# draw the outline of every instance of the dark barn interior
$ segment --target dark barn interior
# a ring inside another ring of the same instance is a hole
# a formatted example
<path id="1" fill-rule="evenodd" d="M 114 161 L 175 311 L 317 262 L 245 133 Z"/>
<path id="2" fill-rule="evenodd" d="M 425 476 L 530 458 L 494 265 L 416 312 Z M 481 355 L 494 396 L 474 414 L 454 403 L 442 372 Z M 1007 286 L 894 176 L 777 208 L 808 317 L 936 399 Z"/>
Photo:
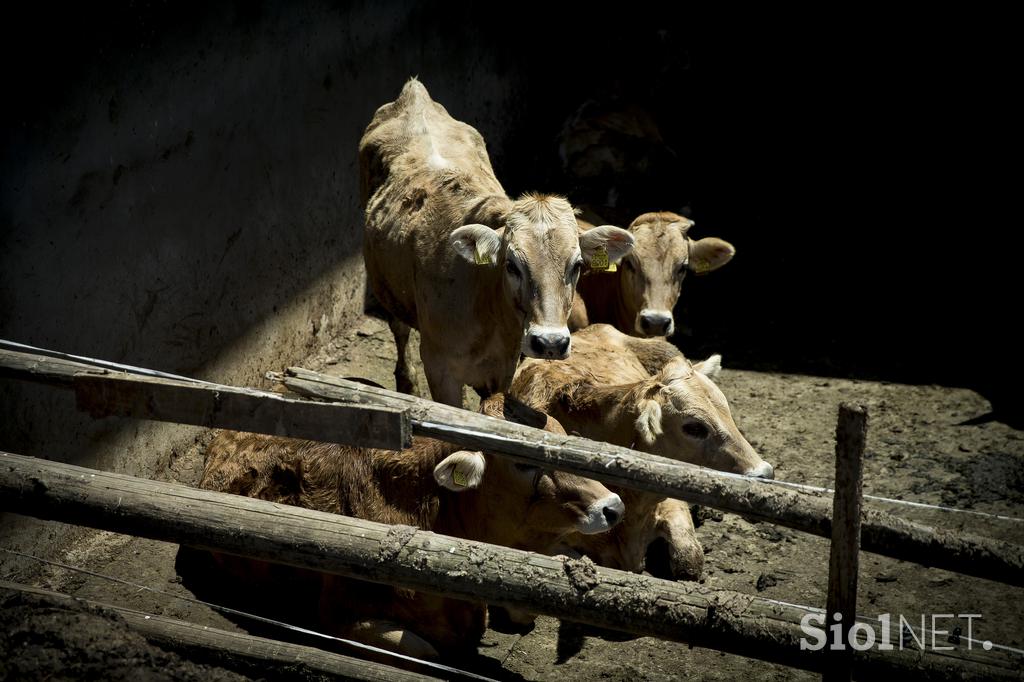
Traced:
<path id="1" fill-rule="evenodd" d="M 3 30 L 5 92 L 0 218 L 0 339 L 240 385 L 256 385 L 265 371 L 293 364 L 362 314 L 364 299 L 356 148 L 375 108 L 393 99 L 409 76 L 418 76 L 454 117 L 475 126 L 486 139 L 496 173 L 510 195 L 532 190 L 561 193 L 621 226 L 641 212 L 670 209 L 696 220 L 695 236 L 720 236 L 737 246 L 737 258 L 719 273 L 688 279 L 675 317 L 682 321 L 674 341 L 690 356 L 720 352 L 731 369 L 968 388 L 981 394 L 992 410 L 969 418 L 1019 427 L 1024 422 L 1013 228 L 1003 207 L 1010 192 L 1010 89 L 1004 73 L 1009 50 L 997 22 L 949 17 L 821 16 L 775 8 L 709 16 L 685 4 L 639 2 L 606 9 L 576 3 L 348 2 L 260 2 L 35 3 L 7 10 Z M 187 429 L 90 419 L 76 411 L 72 398 L 44 387 L 0 381 L 0 450 L 145 475 L 194 438 Z M 587 166 L 564 152 L 566 132 L 581 114 L 605 113 L 623 124 L 601 140 L 618 154 Z M 72 542 L 76 536 L 5 514 L 1 536 L 10 547 Z M 0 556 L 0 567 L 21 567 L 15 558 Z"/>
<path id="2" fill-rule="evenodd" d="M 984 391 L 1003 419 L 1020 419 L 1013 387 L 1021 376 L 1004 294 L 1012 294 L 1012 248 L 998 207 L 1008 181 L 985 161 L 986 150 L 997 154 L 1006 121 L 997 40 L 972 59 L 955 59 L 923 36 L 901 48 L 883 28 L 874 40 L 843 41 L 869 18 L 821 19 L 819 27 L 798 28 L 798 16 L 764 12 L 742 17 L 708 17 L 682 6 L 643 3 L 618 13 L 528 4 L 501 17 L 470 3 L 314 3 L 290 8 L 272 3 L 151 3 L 112 3 L 104 8 L 34 6 L 7 24 L 8 104 L 5 108 L 3 336 L 171 371 L 195 371 L 339 261 L 359 253 L 359 215 L 351 185 L 357 139 L 376 106 L 391 99 L 409 75 L 418 75 L 453 114 L 478 126 L 488 143 L 497 174 L 511 194 L 532 190 L 566 193 L 575 202 L 601 207 L 614 186 L 618 221 L 649 210 L 683 210 L 697 221 L 699 236 L 718 235 L 737 244 L 739 258 L 716 277 L 691 278 L 680 306 L 692 337 L 680 336 L 682 347 L 720 350 L 734 366 L 966 386 Z M 581 105 L 638 113 L 649 126 L 621 133 L 619 163 L 576 177 L 559 156 L 559 134 Z"/>

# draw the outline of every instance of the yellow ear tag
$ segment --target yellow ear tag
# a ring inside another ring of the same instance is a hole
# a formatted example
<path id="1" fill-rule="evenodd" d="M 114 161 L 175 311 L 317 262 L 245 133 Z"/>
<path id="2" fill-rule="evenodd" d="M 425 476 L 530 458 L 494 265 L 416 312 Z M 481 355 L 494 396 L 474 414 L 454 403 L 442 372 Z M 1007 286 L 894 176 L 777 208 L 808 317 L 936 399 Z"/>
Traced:
<path id="1" fill-rule="evenodd" d="M 465 473 L 456 468 L 453 472 L 452 477 L 452 481 L 458 486 L 465 487 L 468 485 L 468 481 L 467 477 Z"/>
<path id="2" fill-rule="evenodd" d="M 705 274 L 711 271 L 711 264 L 706 260 L 698 259 L 689 263 L 689 266 L 696 274 L 701 275 Z"/>
<path id="3" fill-rule="evenodd" d="M 489 254 L 481 254 L 478 250 L 475 254 L 475 261 L 477 265 L 490 265 L 491 263 Z"/>
<path id="4" fill-rule="evenodd" d="M 607 251 L 605 247 L 601 246 L 596 250 L 591 259 L 589 266 L 591 270 L 598 271 L 608 271 L 610 263 Z"/>

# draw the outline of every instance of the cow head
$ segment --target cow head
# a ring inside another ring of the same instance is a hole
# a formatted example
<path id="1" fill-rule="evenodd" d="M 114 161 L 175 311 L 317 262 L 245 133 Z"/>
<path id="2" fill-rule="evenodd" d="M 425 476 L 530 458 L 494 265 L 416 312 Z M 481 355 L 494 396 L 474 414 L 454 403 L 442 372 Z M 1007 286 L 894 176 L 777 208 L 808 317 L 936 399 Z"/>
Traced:
<path id="1" fill-rule="evenodd" d="M 672 311 L 679 297 L 683 280 L 688 273 L 704 274 L 721 267 L 731 260 L 736 251 L 730 243 L 713 237 L 694 240 L 686 235 L 694 223 L 690 219 L 673 213 L 645 213 L 634 220 L 629 229 L 635 240 L 632 252 L 622 260 L 620 279 L 620 302 L 626 318 L 633 321 L 635 333 L 645 337 L 658 336 L 670 336 L 675 330 Z"/>
<path id="2" fill-rule="evenodd" d="M 713 355 L 706 360 L 693 364 L 681 357 L 672 360 L 653 378 L 639 383 L 628 392 L 626 399 L 631 413 L 635 415 L 635 430 L 639 450 L 720 470 L 766 478 L 774 478 L 773 467 L 763 460 L 739 431 L 733 420 L 729 406 L 723 394 L 711 379 L 720 371 L 721 356 Z"/>
<path id="3" fill-rule="evenodd" d="M 435 468 L 435 478 L 442 487 L 458 492 L 476 489 L 479 495 L 487 500 L 487 508 L 500 510 L 502 528 L 496 541 L 506 545 L 523 547 L 541 551 L 545 548 L 535 545 L 537 535 L 542 535 L 548 540 L 574 531 L 587 534 L 604 532 L 615 526 L 623 517 L 625 509 L 620 497 L 598 482 L 575 475 L 480 452 L 458 451 L 442 460 Z M 557 421 L 510 398 L 497 394 L 482 402 L 481 411 L 490 416 L 532 426 L 562 435 L 566 433 Z"/>
<path id="4" fill-rule="evenodd" d="M 542 195 L 526 195 L 514 203 L 500 230 L 477 224 L 462 226 L 452 233 L 451 242 L 456 251 L 470 262 L 482 267 L 495 268 L 502 278 L 502 292 L 506 302 L 521 316 L 523 329 L 521 351 L 525 356 L 546 359 L 561 359 L 568 356 L 571 342 L 567 322 L 579 276 L 585 264 L 606 254 L 610 263 L 618 262 L 633 247 L 633 238 L 627 231 L 611 226 L 600 226 L 584 232 L 580 232 L 571 205 L 564 198 Z"/>

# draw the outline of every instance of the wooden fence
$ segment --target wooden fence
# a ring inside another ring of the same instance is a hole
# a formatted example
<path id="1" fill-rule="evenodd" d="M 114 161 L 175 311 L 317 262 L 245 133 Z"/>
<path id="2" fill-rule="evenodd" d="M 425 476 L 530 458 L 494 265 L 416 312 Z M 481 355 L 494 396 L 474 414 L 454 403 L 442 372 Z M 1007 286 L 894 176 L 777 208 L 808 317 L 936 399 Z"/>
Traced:
<path id="1" fill-rule="evenodd" d="M 827 653 L 800 650 L 800 623 L 807 610 L 746 595 L 615 571 L 501 547 L 228 495 L 0 453 L 0 509 L 432 592 L 521 609 L 613 629 L 674 640 L 810 670 L 834 669 Z M 140 376 L 63 360 L 0 349 L 0 377 L 40 381 L 75 391 L 78 406 L 96 416 L 121 415 L 399 449 L 416 433 L 542 465 L 572 471 L 613 484 L 687 500 L 826 537 L 833 535 L 831 498 L 822 494 L 778 489 L 756 479 L 727 474 L 576 437 L 557 435 L 389 391 L 294 368 L 277 378 L 292 391 L 332 403 L 285 398 L 279 394 L 185 380 Z M 1024 548 L 986 538 L 929 528 L 872 509 L 858 513 L 861 546 L 868 551 L 1017 585 L 1024 585 Z M 839 667 L 863 677 L 881 673 L 932 679 L 961 679 L 964 674 L 995 679 L 1022 679 L 1020 658 L 1005 651 L 970 649 L 965 642 L 951 651 L 909 650 L 851 652 Z M 856 561 L 855 543 L 846 548 L 837 563 Z M 878 622 L 863 621 L 881 642 Z M 847 504 L 842 528 L 851 526 Z M 859 473 L 854 497 L 859 508 Z"/>

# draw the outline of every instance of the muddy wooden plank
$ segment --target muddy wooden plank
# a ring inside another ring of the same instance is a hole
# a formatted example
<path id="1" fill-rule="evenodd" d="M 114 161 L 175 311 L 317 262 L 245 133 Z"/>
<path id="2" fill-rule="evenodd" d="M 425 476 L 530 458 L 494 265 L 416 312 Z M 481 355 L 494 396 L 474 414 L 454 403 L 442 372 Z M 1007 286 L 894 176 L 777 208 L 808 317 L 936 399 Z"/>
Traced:
<path id="1" fill-rule="evenodd" d="M 131 627 L 152 643 L 188 657 L 197 653 L 221 661 L 228 655 L 266 666 L 266 672 L 289 678 L 301 675 L 313 677 L 320 673 L 342 678 L 375 682 L 420 682 L 442 678 L 422 674 L 323 650 L 318 648 L 274 640 L 197 624 L 104 603 L 80 599 L 61 593 L 0 580 L 0 589 L 40 595 L 59 600 L 78 601 L 115 612 Z"/>
<path id="2" fill-rule="evenodd" d="M 521 609 L 608 628 L 663 638 L 810 670 L 822 670 L 823 652 L 800 649 L 802 609 L 752 596 L 595 567 L 589 560 L 568 560 L 438 535 L 409 527 L 393 526 L 172 484 L 152 481 L 0 452 L 0 510 L 231 553 L 341 575 Z M 854 653 L 855 675 L 896 675 L 924 679 L 962 679 L 964 675 L 990 679 L 1021 679 L 1022 660 L 1002 651 L 969 651 L 963 644 L 954 652 L 868 650 Z"/>
<path id="3" fill-rule="evenodd" d="M 0 349 L 0 377 L 40 382 L 75 390 L 78 407 L 95 417 L 118 416 L 148 419 L 209 427 L 224 428 L 395 450 L 410 446 L 412 433 L 408 414 L 401 408 L 378 405 L 329 404 L 295 399 L 268 391 L 180 379 L 151 377 L 125 372 L 98 368 L 74 361 Z"/>
<path id="4" fill-rule="evenodd" d="M 73 361 L 0 348 L 0 378 L 7 379 L 17 379 L 66 387 L 70 387 L 77 372 L 97 370 L 93 366 Z"/>
<path id="5" fill-rule="evenodd" d="M 562 436 L 396 392 L 291 367 L 284 376 L 275 376 L 289 389 L 301 395 L 358 404 L 388 406 L 408 409 L 416 433 L 550 467 L 573 471 L 609 484 L 647 491 L 732 512 L 753 520 L 767 521 L 826 538 L 831 537 L 831 496 L 816 492 L 785 489 L 757 479 L 716 471 L 605 443 L 572 436 Z M 863 509 L 861 517 L 861 550 L 1019 586 L 1024 585 L 1024 547 L 985 537 L 940 529 L 914 523 L 877 509 Z"/>
<path id="6" fill-rule="evenodd" d="M 384 406 L 349 405 L 298 400 L 274 393 L 252 389 L 189 383 L 184 381 L 130 375 L 124 376 L 89 373 L 76 375 L 73 382 L 78 407 L 94 417 L 115 416 L 140 418 L 341 443 L 352 445 L 400 450 L 411 445 L 411 424 L 405 410 Z"/>

